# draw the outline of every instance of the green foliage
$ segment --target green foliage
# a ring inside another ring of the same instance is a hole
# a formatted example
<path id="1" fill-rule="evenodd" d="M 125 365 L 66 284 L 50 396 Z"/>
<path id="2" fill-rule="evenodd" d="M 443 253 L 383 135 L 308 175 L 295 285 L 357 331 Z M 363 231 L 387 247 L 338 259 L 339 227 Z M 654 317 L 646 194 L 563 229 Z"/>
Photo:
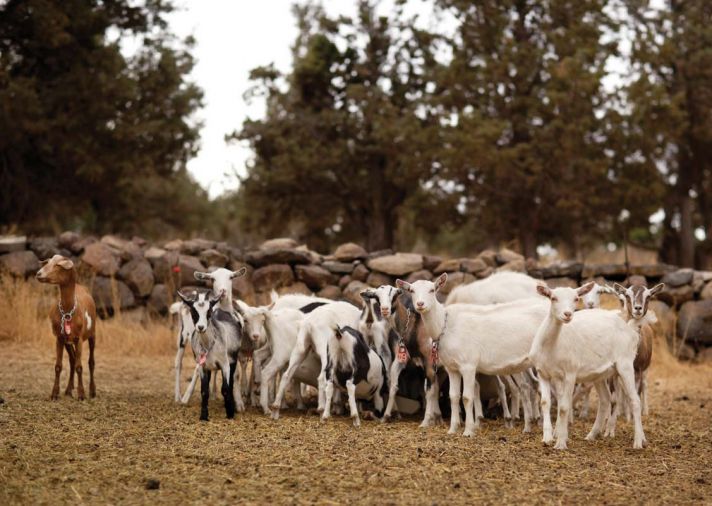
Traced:
<path id="1" fill-rule="evenodd" d="M 42 233 L 71 226 L 88 230 L 163 235 L 170 228 L 197 227 L 208 206 L 206 194 L 189 178 L 184 165 L 196 153 L 199 125 L 190 119 L 201 103 L 201 90 L 185 79 L 193 64 L 189 44 L 174 40 L 165 30 L 165 15 L 173 9 L 169 2 L 151 1 L 133 8 L 128 1 L 50 0 L 10 1 L 0 6 L 0 108 L 4 111 L 0 118 L 0 213 L 3 223 L 21 223 L 25 231 Z M 141 42 L 135 57 L 125 58 L 120 51 L 120 42 L 126 38 Z"/>

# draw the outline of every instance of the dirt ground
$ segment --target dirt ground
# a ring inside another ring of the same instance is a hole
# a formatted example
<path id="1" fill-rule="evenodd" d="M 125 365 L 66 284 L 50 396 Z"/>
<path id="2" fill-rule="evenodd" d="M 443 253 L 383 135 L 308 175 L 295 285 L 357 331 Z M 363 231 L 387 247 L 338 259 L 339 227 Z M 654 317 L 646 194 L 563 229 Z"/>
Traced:
<path id="1" fill-rule="evenodd" d="M 336 418 L 323 426 L 315 415 L 288 413 L 275 423 L 253 410 L 226 421 L 220 400 L 211 402 L 209 423 L 198 422 L 198 395 L 185 407 L 172 403 L 172 355 L 145 358 L 103 355 L 97 345 L 97 373 L 98 399 L 82 402 L 67 397 L 53 403 L 48 400 L 53 374 L 52 348 L 22 348 L 17 344 L 3 343 L 3 365 L 0 369 L 0 452 L 0 504 L 110 503 L 114 504 L 200 502 L 360 504 L 377 502 L 390 504 L 497 503 L 609 503 L 712 504 L 712 367 L 686 366 L 671 372 L 651 372 L 651 414 L 644 421 L 649 446 L 641 451 L 633 451 L 631 426 L 621 419 L 616 439 L 589 443 L 583 439 L 592 421 L 575 421 L 568 451 L 561 453 L 541 444 L 541 430 L 525 436 L 520 428 L 506 429 L 500 420 L 486 420 L 480 433 L 472 439 L 447 435 L 445 425 L 422 431 L 415 419 L 387 424 L 365 421 L 357 431 L 346 418 Z M 186 377 L 192 358 L 186 357 Z"/>

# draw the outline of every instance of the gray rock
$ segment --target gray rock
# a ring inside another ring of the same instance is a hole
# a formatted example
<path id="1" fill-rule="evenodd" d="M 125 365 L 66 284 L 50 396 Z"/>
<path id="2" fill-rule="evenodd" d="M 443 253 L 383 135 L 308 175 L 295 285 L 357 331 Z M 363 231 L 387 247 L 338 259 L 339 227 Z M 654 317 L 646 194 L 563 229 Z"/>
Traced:
<path id="1" fill-rule="evenodd" d="M 431 255 L 423 255 L 423 268 L 429 271 L 433 272 L 442 261 L 442 257 Z"/>
<path id="2" fill-rule="evenodd" d="M 198 256 L 202 251 L 214 248 L 216 243 L 212 241 L 200 238 L 197 238 L 183 241 L 180 247 L 180 252 L 183 254 L 193 256 Z"/>
<path id="3" fill-rule="evenodd" d="M 0 256 L 0 271 L 6 272 L 17 277 L 21 277 L 34 276 L 40 267 L 39 260 L 35 253 L 33 251 L 26 250 L 22 251 L 16 251 Z"/>
<path id="4" fill-rule="evenodd" d="M 343 244 L 337 247 L 332 256 L 338 261 L 345 262 L 350 262 L 354 260 L 366 258 L 367 254 L 366 250 L 361 246 L 357 244 L 351 242 Z"/>
<path id="5" fill-rule="evenodd" d="M 81 237 L 78 233 L 70 231 L 65 231 L 58 236 L 58 243 L 59 247 L 72 251 L 73 249 L 73 245 L 79 241 Z"/>
<path id="6" fill-rule="evenodd" d="M 354 264 L 352 263 L 329 261 L 323 262 L 322 267 L 332 273 L 337 274 L 349 274 L 353 272 L 354 268 Z"/>
<path id="7" fill-rule="evenodd" d="M 704 300 L 700 301 L 689 301 L 683 304 L 679 312 L 677 326 L 677 336 L 685 342 L 694 342 L 701 343 L 705 345 L 712 345 L 712 300 Z"/>
<path id="8" fill-rule="evenodd" d="M 433 272 L 434 274 L 438 275 L 444 272 L 459 272 L 461 269 L 461 259 L 457 258 L 458 259 L 450 259 L 444 260 L 434 268 Z"/>
<path id="9" fill-rule="evenodd" d="M 94 280 L 91 289 L 93 297 L 99 312 L 103 314 L 112 314 L 115 310 L 119 308 L 123 310 L 135 306 L 136 301 L 132 292 L 126 284 L 119 280 L 112 280 L 106 277 L 98 276 Z"/>
<path id="10" fill-rule="evenodd" d="M 331 285 L 327 285 L 316 294 L 320 297 L 337 300 L 341 298 L 342 294 L 341 289 L 337 286 Z"/>
<path id="11" fill-rule="evenodd" d="M 702 290 L 700 295 L 701 299 L 706 300 L 712 300 L 712 282 L 707 282 L 707 283 Z"/>
<path id="12" fill-rule="evenodd" d="M 296 278 L 300 281 L 304 282 L 310 289 L 318 290 L 329 284 L 333 284 L 337 282 L 336 276 L 323 267 L 316 265 L 296 265 L 295 268 Z"/>
<path id="13" fill-rule="evenodd" d="M 339 280 L 338 284 L 340 289 L 343 290 L 345 289 L 347 285 L 353 281 L 353 278 L 349 275 L 343 275 Z"/>
<path id="14" fill-rule="evenodd" d="M 470 259 L 466 258 L 462 259 L 460 267 L 462 271 L 467 272 L 472 274 L 476 274 L 487 269 L 488 265 L 483 259 L 479 258 Z"/>
<path id="15" fill-rule="evenodd" d="M 631 274 L 639 275 L 643 276 L 647 278 L 660 278 L 667 273 L 675 270 L 676 267 L 665 264 L 649 264 L 647 265 L 637 265 L 631 266 L 630 270 Z"/>
<path id="16" fill-rule="evenodd" d="M 393 285 L 393 279 L 389 276 L 385 274 L 378 272 L 371 272 L 368 277 L 366 282 L 369 286 L 377 288 L 382 285 Z"/>
<path id="17" fill-rule="evenodd" d="M 481 252 L 478 256 L 478 258 L 482 259 L 488 266 L 493 267 L 497 267 L 497 252 L 488 249 Z"/>
<path id="18" fill-rule="evenodd" d="M 411 283 L 420 280 L 424 280 L 431 281 L 433 278 L 433 274 L 428 270 L 424 269 L 412 273 L 406 278 L 406 282 Z"/>
<path id="19" fill-rule="evenodd" d="M 171 286 L 179 286 L 180 278 L 179 255 L 177 251 L 172 251 L 160 250 L 164 253 L 159 256 L 152 256 L 148 259 L 153 267 L 154 277 L 157 283 L 167 283 L 170 281 Z"/>
<path id="20" fill-rule="evenodd" d="M 119 257 L 115 250 L 110 247 L 106 244 L 101 242 L 95 242 L 88 245 L 84 249 L 84 253 L 81 258 L 82 262 L 87 266 L 95 273 L 101 276 L 111 277 L 116 275 L 120 266 Z"/>
<path id="21" fill-rule="evenodd" d="M 667 287 L 661 292 L 657 296 L 658 299 L 663 301 L 672 306 L 677 307 L 688 301 L 690 301 L 694 298 L 695 292 L 691 285 L 685 285 L 674 288 L 669 288 Z"/>
<path id="22" fill-rule="evenodd" d="M 199 256 L 200 260 L 205 266 L 224 267 L 228 264 L 229 259 L 228 256 L 215 249 L 206 249 L 201 252 Z"/>
<path id="23" fill-rule="evenodd" d="M 367 266 L 371 269 L 386 274 L 394 276 L 403 276 L 423 268 L 423 262 L 422 255 L 410 253 L 397 253 L 393 255 L 389 255 L 373 258 L 367 261 Z"/>
<path id="24" fill-rule="evenodd" d="M 177 239 L 170 241 L 166 242 L 163 246 L 163 249 L 170 251 L 174 251 L 179 252 L 182 248 L 183 241 L 179 239 Z"/>
<path id="25" fill-rule="evenodd" d="M 126 282 L 136 296 L 140 297 L 144 297 L 150 294 L 154 285 L 154 277 L 151 265 L 148 261 L 142 258 L 136 258 L 123 265 L 118 274 L 121 279 Z"/>
<path id="26" fill-rule="evenodd" d="M 578 288 L 578 283 L 574 280 L 570 278 L 566 277 L 556 277 L 554 278 L 549 278 L 545 280 L 547 285 L 551 288 L 567 287 L 572 288 Z"/>
<path id="27" fill-rule="evenodd" d="M 496 259 L 497 263 L 501 265 L 517 261 L 524 261 L 524 256 L 511 250 L 506 248 L 503 248 L 496 253 Z"/>
<path id="28" fill-rule="evenodd" d="M 25 250 L 27 246 L 27 240 L 26 236 L 17 236 L 11 235 L 9 236 L 0 236 L 0 254 L 10 253 Z"/>
<path id="29" fill-rule="evenodd" d="M 193 274 L 197 271 L 203 271 L 204 267 L 197 257 L 188 255 L 178 255 L 178 264 L 177 268 L 181 287 L 182 287 L 197 283 Z M 175 267 L 171 270 L 174 272 L 176 271 Z"/>
<path id="30" fill-rule="evenodd" d="M 363 264 L 359 262 L 354 268 L 350 276 L 355 280 L 363 282 L 367 282 L 366 281 L 370 273 L 369 269 Z"/>
<path id="31" fill-rule="evenodd" d="M 252 281 L 256 291 L 261 292 L 267 292 L 280 287 L 290 285 L 294 282 L 294 275 L 291 268 L 288 264 L 272 264 L 255 270 L 252 276 Z"/>
<path id="32" fill-rule="evenodd" d="M 313 295 L 313 293 L 305 283 L 299 281 L 289 285 L 283 286 L 276 289 L 277 293 L 281 295 L 288 294 L 294 294 Z"/>
<path id="33" fill-rule="evenodd" d="M 359 307 L 363 307 L 363 300 L 360 295 L 361 292 L 371 287 L 366 284 L 355 280 L 349 283 L 343 290 L 343 298 L 355 304 Z"/>
<path id="34" fill-rule="evenodd" d="M 456 272 L 449 275 L 447 281 L 444 286 L 440 289 L 439 293 L 443 296 L 447 296 L 451 292 L 453 288 L 462 284 L 466 284 L 472 282 L 477 278 L 471 274 L 463 272 Z"/>
<path id="35" fill-rule="evenodd" d="M 297 248 L 299 244 L 296 240 L 289 238 L 274 238 L 276 239 L 265 240 L 258 248 L 262 250 L 285 249 L 293 249 Z"/>
<path id="36" fill-rule="evenodd" d="M 664 275 L 661 281 L 665 283 L 668 287 L 673 288 L 681 287 L 681 286 L 692 283 L 694 273 L 692 269 L 681 269 L 668 273 Z"/>
<path id="37" fill-rule="evenodd" d="M 170 304 L 173 300 L 173 296 L 169 292 L 167 286 L 163 284 L 158 284 L 153 286 L 149 297 L 147 301 L 147 306 L 149 310 L 157 314 L 166 315 Z"/>
<path id="38" fill-rule="evenodd" d="M 511 261 L 501 265 L 497 270 L 502 271 L 523 272 L 522 273 L 526 272 L 526 263 L 523 257 L 516 260 Z"/>
<path id="39" fill-rule="evenodd" d="M 85 251 L 87 247 L 98 242 L 97 238 L 93 236 L 88 236 L 86 237 L 80 238 L 77 242 L 73 243 L 69 248 L 69 249 L 73 254 L 78 255 Z"/>
<path id="40" fill-rule="evenodd" d="M 600 276 L 607 278 L 622 278 L 626 276 L 627 272 L 626 266 L 623 264 L 585 264 L 581 273 L 582 278 L 590 278 Z"/>
<path id="41" fill-rule="evenodd" d="M 311 255 L 306 251 L 302 251 L 294 249 L 276 249 L 262 249 L 249 252 L 245 255 L 246 262 L 256 267 L 261 267 L 272 264 L 307 264 L 311 263 Z"/>
<path id="42" fill-rule="evenodd" d="M 30 240 L 29 245 L 29 249 L 35 253 L 40 260 L 46 260 L 57 254 L 60 254 L 60 250 L 58 240 L 52 237 L 38 237 Z"/>

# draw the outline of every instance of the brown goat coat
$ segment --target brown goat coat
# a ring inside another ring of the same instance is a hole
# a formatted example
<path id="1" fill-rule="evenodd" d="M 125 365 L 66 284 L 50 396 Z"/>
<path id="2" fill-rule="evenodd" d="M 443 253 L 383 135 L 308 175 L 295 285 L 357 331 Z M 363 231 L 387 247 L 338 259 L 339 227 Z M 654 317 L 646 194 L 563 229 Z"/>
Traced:
<path id="1" fill-rule="evenodd" d="M 37 279 L 41 282 L 59 285 L 60 295 L 59 301 L 66 314 L 74 307 L 74 301 L 76 296 L 76 308 L 70 321 L 71 329 L 68 336 L 64 334 L 59 304 L 54 304 L 51 308 L 49 314 L 52 331 L 56 338 L 55 380 L 50 399 L 57 399 L 59 394 L 59 381 L 61 373 L 63 352 L 66 348 L 70 365 L 70 373 L 65 395 L 71 395 L 74 387 L 74 374 L 76 373 L 78 382 L 77 389 L 78 399 L 83 400 L 85 396 L 83 381 L 82 350 L 84 341 L 89 341 L 89 358 L 88 362 L 90 375 L 89 395 L 93 398 L 96 394 L 94 378 L 95 361 L 94 356 L 97 317 L 95 303 L 87 288 L 76 283 L 77 273 L 72 262 L 64 257 L 56 255 L 37 273 Z"/>

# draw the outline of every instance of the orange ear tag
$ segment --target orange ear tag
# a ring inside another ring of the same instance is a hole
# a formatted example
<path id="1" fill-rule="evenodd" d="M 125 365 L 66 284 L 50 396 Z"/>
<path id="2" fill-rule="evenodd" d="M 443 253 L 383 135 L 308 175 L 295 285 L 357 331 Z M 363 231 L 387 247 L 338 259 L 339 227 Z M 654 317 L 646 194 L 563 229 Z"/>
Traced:
<path id="1" fill-rule="evenodd" d="M 404 344 L 400 344 L 398 348 L 397 357 L 398 362 L 401 363 L 406 363 L 408 359 L 408 352 L 406 347 Z"/>
<path id="2" fill-rule="evenodd" d="M 64 320 L 63 327 L 64 333 L 66 336 L 70 336 L 71 332 L 71 322 L 68 320 Z"/>

